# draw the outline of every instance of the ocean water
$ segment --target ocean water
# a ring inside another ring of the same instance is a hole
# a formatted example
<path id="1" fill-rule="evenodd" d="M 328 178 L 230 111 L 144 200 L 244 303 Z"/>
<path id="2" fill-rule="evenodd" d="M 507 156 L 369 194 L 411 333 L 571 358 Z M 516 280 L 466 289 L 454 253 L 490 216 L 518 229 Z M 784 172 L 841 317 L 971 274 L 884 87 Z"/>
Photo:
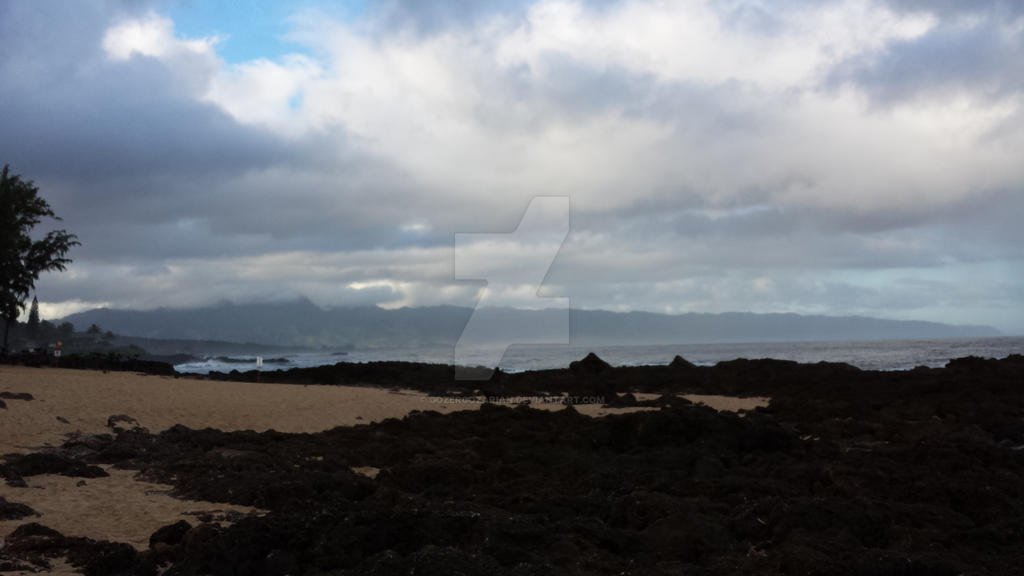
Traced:
<path id="1" fill-rule="evenodd" d="M 810 363 L 822 361 L 847 363 L 864 369 L 877 370 L 905 370 L 919 366 L 942 367 L 951 359 L 968 356 L 1002 358 L 1012 354 L 1024 354 L 1024 337 L 957 339 L 864 341 L 789 342 L 658 345 L 601 346 L 580 347 L 565 345 L 534 346 L 516 345 L 507 349 L 499 367 L 508 372 L 561 368 L 591 352 L 613 365 L 666 365 L 677 355 L 699 365 L 712 365 L 718 362 L 740 358 L 771 358 Z M 340 362 L 407 361 L 451 364 L 455 353 L 451 347 L 357 349 L 342 355 L 323 352 L 306 352 L 273 356 L 287 359 L 284 363 L 265 363 L 263 369 L 268 370 L 318 366 Z M 256 368 L 255 362 L 225 362 L 211 359 L 175 365 L 176 370 L 185 373 L 206 373 L 210 371 L 252 370 Z M 489 355 L 481 351 L 478 363 L 482 364 Z M 255 353 L 236 357 L 240 359 L 254 359 Z"/>

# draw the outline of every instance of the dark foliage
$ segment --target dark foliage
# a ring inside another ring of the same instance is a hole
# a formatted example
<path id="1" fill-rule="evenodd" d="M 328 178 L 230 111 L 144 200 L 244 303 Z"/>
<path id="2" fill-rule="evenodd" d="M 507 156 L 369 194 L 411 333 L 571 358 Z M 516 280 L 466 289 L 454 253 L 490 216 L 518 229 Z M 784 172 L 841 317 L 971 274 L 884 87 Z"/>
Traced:
<path id="1" fill-rule="evenodd" d="M 6 354 L 9 325 L 15 321 L 25 306 L 25 302 L 42 272 L 58 270 L 62 272 L 71 261 L 66 255 L 73 246 L 79 245 L 75 236 L 63 230 L 52 230 L 40 239 L 33 239 L 31 235 L 32 229 L 46 218 L 60 221 L 44 198 L 38 197 L 38 188 L 30 181 L 22 180 L 19 175 L 9 173 L 9 168 L 6 164 L 0 173 L 0 314 L 5 320 L 3 350 Z"/>

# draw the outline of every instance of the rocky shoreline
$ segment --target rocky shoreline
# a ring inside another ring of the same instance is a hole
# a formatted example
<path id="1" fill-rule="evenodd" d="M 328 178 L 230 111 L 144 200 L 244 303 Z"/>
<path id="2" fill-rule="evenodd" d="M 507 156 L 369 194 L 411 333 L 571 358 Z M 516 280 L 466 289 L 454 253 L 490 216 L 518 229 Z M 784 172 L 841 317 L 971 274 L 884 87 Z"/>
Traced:
<path id="1" fill-rule="evenodd" d="M 568 406 L 558 411 L 488 404 L 473 412 L 418 411 L 404 418 L 307 434 L 226 432 L 175 427 L 157 434 L 118 419 L 109 434 L 73 437 L 54 451 L 6 457 L 0 471 L 8 483 L 46 472 L 87 478 L 110 466 L 138 471 L 139 477 L 172 485 L 178 497 L 255 507 L 266 512 L 233 518 L 204 517 L 155 532 L 145 552 L 123 544 L 65 537 L 37 523 L 15 502 L 0 502 L 4 514 L 23 514 L 26 523 L 8 537 L 0 554 L 0 570 L 41 565 L 62 556 L 87 574 L 155 574 L 159 565 L 171 565 L 165 574 L 489 574 L 1012 574 L 1024 563 L 1024 356 L 1014 355 L 999 361 L 965 357 L 938 369 L 874 373 L 839 364 L 740 360 L 699 368 L 680 358 L 667 367 L 613 367 L 590 355 L 568 369 L 496 375 L 486 382 L 453 381 L 450 367 L 403 363 L 349 364 L 261 373 L 261 382 L 395 386 L 442 395 L 479 395 L 495 398 L 559 394 L 602 398 L 610 405 L 644 405 L 651 410 L 591 419 Z M 771 397 L 770 406 L 738 414 L 692 405 L 674 395 L 684 393 Z M 231 372 L 210 379 L 255 380 L 255 373 Z M 636 393 L 659 394 L 658 400 L 637 400 Z"/>

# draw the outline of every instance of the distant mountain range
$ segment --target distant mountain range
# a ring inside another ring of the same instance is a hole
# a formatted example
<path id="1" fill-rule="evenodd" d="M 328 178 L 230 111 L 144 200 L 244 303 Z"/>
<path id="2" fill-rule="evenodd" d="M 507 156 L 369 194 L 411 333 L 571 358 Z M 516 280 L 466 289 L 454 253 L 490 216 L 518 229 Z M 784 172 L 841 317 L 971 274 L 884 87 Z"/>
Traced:
<path id="1" fill-rule="evenodd" d="M 193 309 L 157 309 L 148 311 L 97 309 L 74 314 L 64 318 L 81 331 L 94 324 L 123 336 L 166 339 L 211 340 L 306 348 L 373 347 L 407 347 L 455 344 L 473 312 L 472 308 L 448 306 L 406 308 L 387 310 L 372 306 L 323 309 L 306 300 L 279 303 L 229 304 Z M 691 313 L 675 315 L 641 312 L 615 312 L 595 310 L 523 310 L 507 308 L 482 308 L 476 313 L 490 329 L 491 337 L 525 341 L 538 334 L 556 343 L 565 342 L 566 326 L 570 325 L 573 345 L 673 344 L 778 341 L 817 341 L 983 337 L 1000 336 L 998 331 L 988 326 L 958 326 L 922 321 L 901 321 L 862 317 L 838 317 L 789 314 L 726 313 L 718 314 Z"/>

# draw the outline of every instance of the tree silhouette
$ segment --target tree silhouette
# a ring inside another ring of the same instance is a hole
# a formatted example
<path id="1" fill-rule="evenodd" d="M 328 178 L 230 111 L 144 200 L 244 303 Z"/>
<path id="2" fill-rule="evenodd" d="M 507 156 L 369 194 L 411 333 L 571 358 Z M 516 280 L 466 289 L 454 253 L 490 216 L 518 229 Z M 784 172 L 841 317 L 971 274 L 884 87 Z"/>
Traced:
<path id="1" fill-rule="evenodd" d="M 40 324 L 39 307 L 37 297 L 33 295 L 33 298 L 27 322 L 27 328 L 29 333 L 33 335 L 37 333 Z"/>
<path id="2" fill-rule="evenodd" d="M 61 221 L 45 200 L 38 196 L 38 188 L 30 181 L 22 180 L 20 176 L 9 174 L 9 167 L 5 165 L 0 176 L 0 312 L 5 320 L 3 354 L 7 354 L 8 338 L 10 326 L 25 308 L 25 302 L 42 272 L 55 270 L 64 271 L 71 260 L 65 256 L 73 246 L 80 245 L 76 236 L 61 229 L 48 232 L 42 239 L 33 240 L 31 230 L 45 218 Z"/>

